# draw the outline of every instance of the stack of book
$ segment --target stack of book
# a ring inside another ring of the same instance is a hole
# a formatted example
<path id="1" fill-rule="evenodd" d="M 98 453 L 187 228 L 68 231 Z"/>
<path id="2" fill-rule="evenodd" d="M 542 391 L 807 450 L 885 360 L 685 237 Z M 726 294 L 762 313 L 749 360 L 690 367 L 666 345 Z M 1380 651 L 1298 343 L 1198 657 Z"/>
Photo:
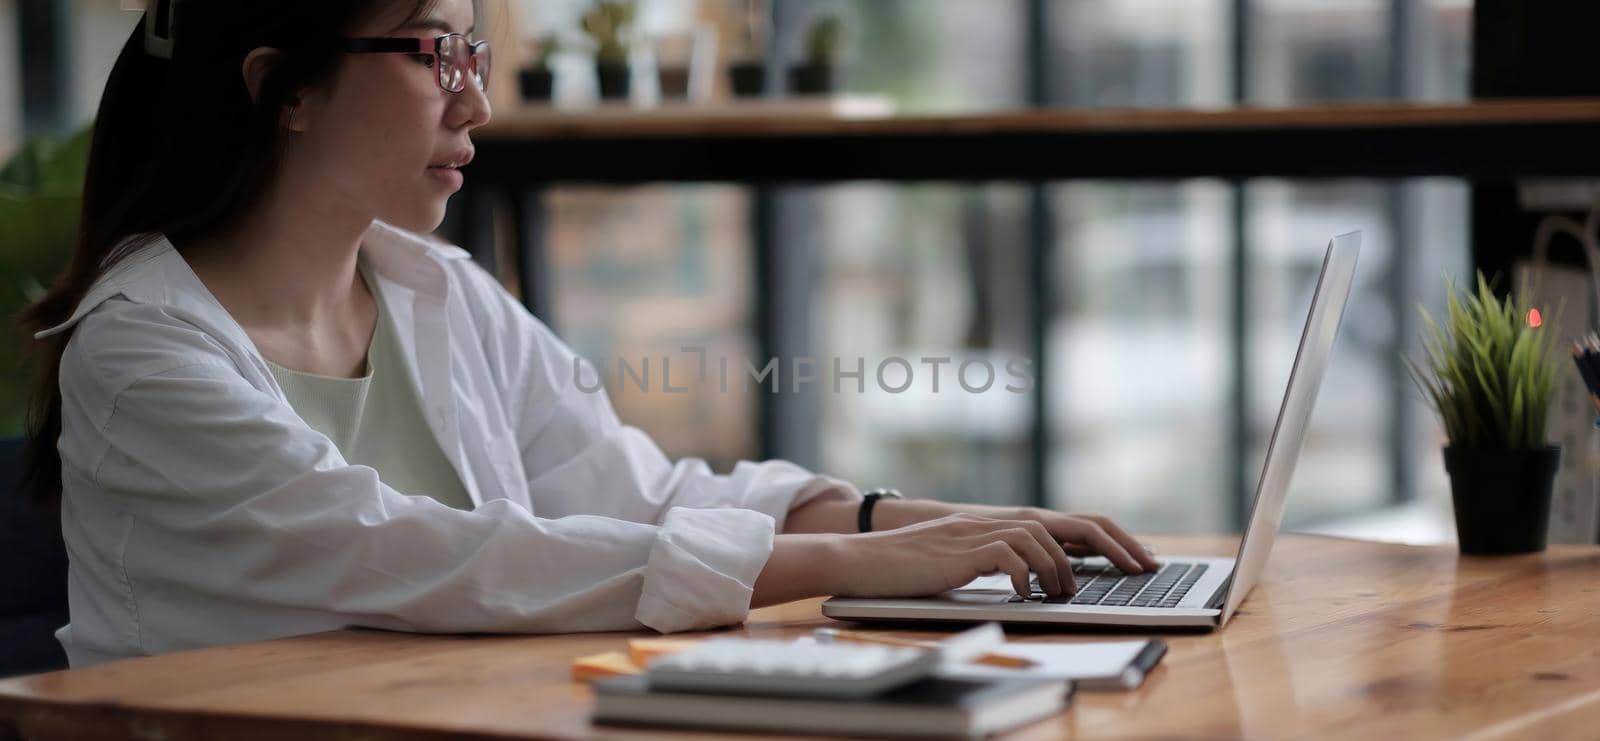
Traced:
<path id="1" fill-rule="evenodd" d="M 1057 715 L 1067 708 L 1073 688 L 1071 681 L 1036 677 L 958 678 L 939 675 L 937 652 L 913 648 L 821 643 L 805 638 L 793 641 L 714 639 L 655 658 L 639 673 L 622 673 L 595 681 L 595 723 L 794 733 L 920 737 L 978 737 L 1002 732 Z"/>

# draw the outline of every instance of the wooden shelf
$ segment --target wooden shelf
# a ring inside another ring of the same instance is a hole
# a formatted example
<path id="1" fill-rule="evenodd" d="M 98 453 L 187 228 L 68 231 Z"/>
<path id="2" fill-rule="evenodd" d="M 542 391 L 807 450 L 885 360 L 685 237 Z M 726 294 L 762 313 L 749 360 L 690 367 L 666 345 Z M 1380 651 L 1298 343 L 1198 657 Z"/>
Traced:
<path id="1" fill-rule="evenodd" d="M 579 137 L 599 134 L 609 136 L 622 133 L 671 135 L 766 128 L 774 122 L 798 121 L 819 123 L 894 119 L 896 108 L 892 99 L 882 96 L 846 95 L 842 96 L 739 100 L 705 104 L 669 102 L 647 108 L 623 102 L 607 102 L 589 107 L 569 108 L 526 103 L 511 107 L 495 107 L 492 123 L 473 133 L 475 138 L 519 138 L 531 136 Z"/>
<path id="2" fill-rule="evenodd" d="M 1402 104 L 1348 105 L 1287 108 L 1174 109 L 1036 110 L 955 115 L 896 115 L 888 99 L 871 96 L 844 96 L 836 98 L 785 99 L 705 105 L 671 104 L 656 108 L 638 108 L 614 103 L 590 109 L 565 110 L 534 106 L 496 109 L 494 121 L 473 134 L 479 140 L 516 140 L 535 137 L 589 138 L 715 136 L 861 135 L 888 136 L 941 134 L 952 135 L 1015 133 L 1152 131 L 1185 132 L 1250 129 L 1278 129 L 1431 127 L 1584 123 L 1600 125 L 1600 99 L 1485 101 L 1438 105 Z"/>

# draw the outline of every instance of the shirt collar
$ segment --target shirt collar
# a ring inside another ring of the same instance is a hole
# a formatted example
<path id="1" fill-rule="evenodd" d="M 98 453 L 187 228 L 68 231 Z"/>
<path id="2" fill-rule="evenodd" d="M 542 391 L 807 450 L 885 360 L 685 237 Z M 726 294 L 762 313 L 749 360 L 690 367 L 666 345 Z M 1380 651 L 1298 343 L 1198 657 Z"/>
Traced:
<path id="1" fill-rule="evenodd" d="M 201 310 L 223 310 L 164 234 L 132 236 L 121 244 L 142 240 L 146 242 L 106 271 L 90 288 L 69 317 L 59 325 L 35 333 L 35 339 L 43 339 L 69 330 L 103 302 L 119 295 L 135 302 Z M 447 290 L 447 280 L 442 268 L 443 261 L 470 258 L 465 250 L 375 220 L 364 237 L 361 250 L 375 273 L 419 293 L 443 297 Z"/>

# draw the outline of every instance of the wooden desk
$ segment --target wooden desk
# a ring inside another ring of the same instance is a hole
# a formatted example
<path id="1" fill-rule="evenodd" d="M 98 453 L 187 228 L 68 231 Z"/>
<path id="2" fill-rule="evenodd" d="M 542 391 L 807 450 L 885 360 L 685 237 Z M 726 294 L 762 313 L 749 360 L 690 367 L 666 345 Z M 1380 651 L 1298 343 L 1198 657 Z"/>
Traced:
<path id="1" fill-rule="evenodd" d="M 1461 559 L 1452 548 L 1423 548 L 1297 536 L 1279 542 L 1265 578 L 1230 625 L 1219 633 L 1168 636 L 1172 651 L 1142 689 L 1131 693 L 1079 694 L 1071 711 L 1013 734 L 1024 739 L 1118 736 L 1453 738 L 1472 733 L 1487 737 L 1594 738 L 1600 726 L 1600 547 L 1561 546 L 1539 555 L 1498 559 Z M 9 722 L 27 738 L 421 738 L 451 734 L 488 738 L 577 737 L 635 738 L 692 736 L 589 725 L 590 690 L 567 681 L 570 658 L 624 647 L 627 634 L 502 637 L 428 636 L 367 631 L 347 631 L 141 659 L 0 682 L 0 727 Z M 800 635 L 828 623 L 813 600 L 756 611 L 738 633 L 767 637 Z M 1232 553 L 1228 538 L 1155 538 L 1162 552 Z M 1104 640 L 1111 634 L 1013 633 L 1012 641 Z"/>

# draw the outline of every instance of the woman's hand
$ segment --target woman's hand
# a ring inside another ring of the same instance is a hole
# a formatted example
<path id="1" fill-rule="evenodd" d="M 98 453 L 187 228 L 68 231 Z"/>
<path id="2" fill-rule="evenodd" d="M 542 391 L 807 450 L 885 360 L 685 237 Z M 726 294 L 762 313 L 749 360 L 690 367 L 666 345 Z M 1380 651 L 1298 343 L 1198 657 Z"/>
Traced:
<path id="1" fill-rule="evenodd" d="M 1008 574 L 1018 594 L 1031 595 L 1030 571 L 1038 574 L 1040 588 L 1051 597 L 1075 593 L 1070 563 L 1062 548 L 1039 522 L 995 519 L 973 514 L 956 514 L 891 530 L 859 534 L 783 534 L 776 536 L 772 553 L 753 586 L 752 609 L 814 596 L 899 597 L 926 596 L 961 587 L 980 576 L 1002 572 Z"/>
<path id="2" fill-rule="evenodd" d="M 879 500 L 873 514 L 874 530 L 889 530 L 956 514 L 970 514 L 997 520 L 1035 522 L 1043 526 L 1053 539 L 1060 544 L 1067 555 L 1079 557 L 1100 554 L 1105 556 L 1123 572 L 1133 574 L 1159 568 L 1159 563 L 1138 540 L 1110 519 L 1099 514 L 1074 514 L 1033 507 L 1001 507 L 986 505 L 950 503 L 925 499 Z"/>
<path id="3" fill-rule="evenodd" d="M 757 586 L 756 607 L 822 593 L 845 596 L 881 597 L 926 596 L 963 586 L 979 576 L 1007 572 L 1019 594 L 1030 594 L 1029 571 L 1037 573 L 1041 590 L 1056 597 L 1076 591 L 1068 557 L 1102 554 L 1124 573 L 1137 574 L 1160 566 L 1140 542 L 1107 517 L 1090 514 L 1068 514 L 1045 509 L 949 503 L 930 499 L 880 499 L 872 512 L 872 533 L 855 533 L 856 500 L 818 499 L 791 512 L 775 553 Z"/>
<path id="4" fill-rule="evenodd" d="M 931 595 L 960 587 L 980 576 L 1001 572 L 1008 574 L 1018 594 L 1031 595 L 1030 571 L 1038 574 L 1040 587 L 1048 596 L 1060 596 L 1076 592 L 1066 552 L 1043 523 L 1035 520 L 1001 520 L 968 513 L 958 513 L 889 530 L 841 536 L 836 543 L 836 578 L 832 593 L 842 596 L 877 597 L 902 597 Z"/>
<path id="5" fill-rule="evenodd" d="M 887 500 L 878 504 L 902 505 L 882 519 L 874 511 L 874 532 L 850 534 L 835 532 L 777 535 L 773 553 L 754 586 L 752 608 L 820 595 L 868 597 L 905 597 L 933 595 L 963 586 L 980 576 L 1005 572 L 1019 595 L 1031 595 L 1030 572 L 1038 574 L 1039 586 L 1048 596 L 1057 597 L 1077 592 L 1068 555 L 1104 554 L 1122 571 L 1135 574 L 1159 565 L 1134 538 L 1108 519 L 1097 515 L 1070 515 L 1037 508 L 1012 509 L 942 503 L 932 500 Z M 820 519 L 828 507 L 813 508 L 811 515 Z M 967 509 L 939 515 L 940 509 Z M 914 520 L 902 525 L 898 519 Z"/>

